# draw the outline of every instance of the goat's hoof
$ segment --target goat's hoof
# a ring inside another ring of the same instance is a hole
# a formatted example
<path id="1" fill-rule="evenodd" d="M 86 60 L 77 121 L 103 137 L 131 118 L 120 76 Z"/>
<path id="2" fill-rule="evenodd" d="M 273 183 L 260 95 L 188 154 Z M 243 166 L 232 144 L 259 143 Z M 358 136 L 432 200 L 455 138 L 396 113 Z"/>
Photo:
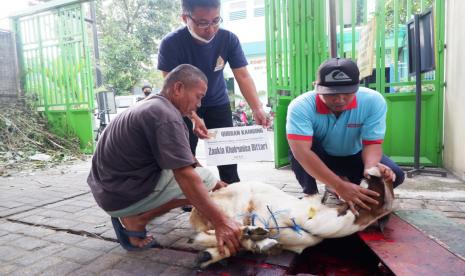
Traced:
<path id="1" fill-rule="evenodd" d="M 260 247 L 260 252 L 268 254 L 270 254 L 270 252 L 274 250 L 274 248 L 280 247 L 279 243 L 275 240 L 273 239 L 269 239 L 269 241 L 267 243 L 263 244 L 261 248 Z"/>
<path id="2" fill-rule="evenodd" d="M 202 268 L 206 266 L 205 262 L 206 263 L 209 262 L 212 258 L 212 254 L 207 251 L 202 251 L 197 255 L 196 262 Z"/>
<path id="3" fill-rule="evenodd" d="M 254 226 L 249 226 L 244 229 L 244 236 L 245 236 L 253 241 L 258 241 L 263 240 L 269 237 L 269 231 L 261 227 L 256 227 L 258 226 L 252 227 Z"/>

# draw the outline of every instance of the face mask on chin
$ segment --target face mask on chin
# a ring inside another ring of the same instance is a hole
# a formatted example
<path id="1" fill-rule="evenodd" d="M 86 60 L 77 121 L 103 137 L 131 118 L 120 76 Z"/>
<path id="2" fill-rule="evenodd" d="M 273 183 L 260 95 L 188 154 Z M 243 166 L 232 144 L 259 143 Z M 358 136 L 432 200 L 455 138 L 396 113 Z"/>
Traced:
<path id="1" fill-rule="evenodd" d="M 211 39 L 207 40 L 201 37 L 197 34 L 187 25 L 186 25 L 190 34 L 191 34 L 191 36 L 197 40 L 201 41 L 203 43 L 207 44 L 209 43 L 215 38 L 216 34 L 216 32 Z"/>

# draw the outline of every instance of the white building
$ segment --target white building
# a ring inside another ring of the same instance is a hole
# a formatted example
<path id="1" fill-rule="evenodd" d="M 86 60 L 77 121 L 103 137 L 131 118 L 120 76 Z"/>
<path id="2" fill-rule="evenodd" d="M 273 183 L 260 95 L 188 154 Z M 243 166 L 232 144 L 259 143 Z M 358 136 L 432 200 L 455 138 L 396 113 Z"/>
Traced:
<path id="1" fill-rule="evenodd" d="M 222 0 L 221 13 L 224 21 L 222 27 L 233 32 L 238 36 L 247 59 L 249 63 L 248 69 L 255 83 L 261 99 L 264 104 L 268 102 L 266 94 L 267 88 L 266 53 L 265 40 L 266 42 L 265 15 L 265 11 L 264 0 Z M 229 68 L 225 70 L 225 78 L 233 77 L 231 70 Z M 235 81 L 235 93 L 240 94 L 239 87 Z"/>

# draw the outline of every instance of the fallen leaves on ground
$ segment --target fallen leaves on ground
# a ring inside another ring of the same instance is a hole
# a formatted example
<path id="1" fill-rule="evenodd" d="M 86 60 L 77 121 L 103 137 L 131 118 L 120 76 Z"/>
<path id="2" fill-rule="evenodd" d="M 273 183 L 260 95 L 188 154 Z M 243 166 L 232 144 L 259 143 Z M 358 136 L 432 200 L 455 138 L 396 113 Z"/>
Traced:
<path id="1" fill-rule="evenodd" d="M 8 176 L 11 172 L 35 169 L 49 168 L 67 161 L 79 159 L 85 158 L 80 152 L 78 137 L 62 137 L 53 133 L 49 130 L 47 121 L 42 114 L 34 111 L 30 108 L 20 104 L 7 106 L 0 106 L 0 176 Z"/>

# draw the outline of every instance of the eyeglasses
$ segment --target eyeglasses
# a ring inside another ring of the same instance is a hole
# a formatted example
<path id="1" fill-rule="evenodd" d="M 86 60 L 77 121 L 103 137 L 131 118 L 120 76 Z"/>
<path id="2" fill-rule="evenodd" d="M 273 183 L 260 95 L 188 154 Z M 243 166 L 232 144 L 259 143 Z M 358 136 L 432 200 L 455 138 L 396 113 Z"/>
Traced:
<path id="1" fill-rule="evenodd" d="M 195 20 L 192 16 L 188 14 L 187 16 L 195 23 L 198 28 L 206 29 L 210 27 L 210 26 L 215 27 L 219 26 L 223 21 L 222 17 L 217 17 L 210 22 L 204 22 L 206 21 L 199 22 Z"/>

